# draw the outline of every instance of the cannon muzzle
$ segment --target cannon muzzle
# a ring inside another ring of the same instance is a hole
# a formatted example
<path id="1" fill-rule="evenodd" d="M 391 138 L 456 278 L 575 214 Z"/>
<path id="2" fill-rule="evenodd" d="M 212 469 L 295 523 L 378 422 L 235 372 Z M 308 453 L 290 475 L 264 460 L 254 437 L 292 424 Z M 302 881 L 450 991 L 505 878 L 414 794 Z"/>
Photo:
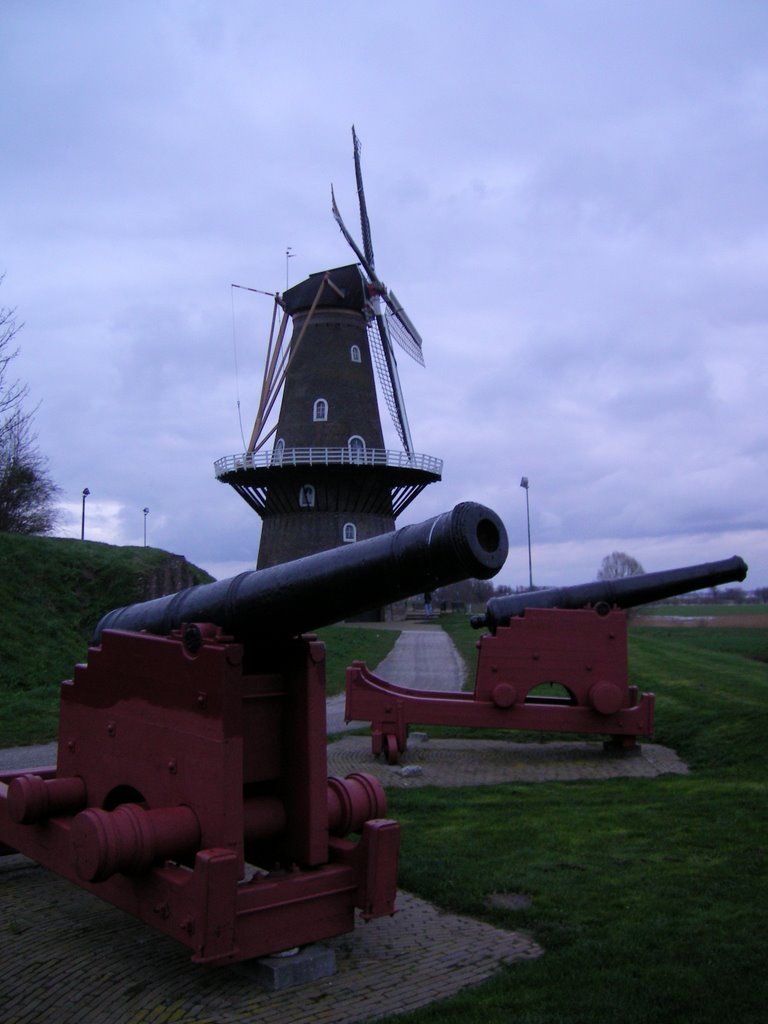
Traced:
<path id="1" fill-rule="evenodd" d="M 98 644 L 103 630 L 142 631 L 165 636 L 184 623 L 213 623 L 241 642 L 286 639 L 412 595 L 467 578 L 491 579 L 505 563 L 508 547 L 505 527 L 495 512 L 479 504 L 466 502 L 432 519 L 379 536 L 217 582 L 193 587 L 168 596 L 110 611 L 98 623 L 91 643 Z"/>
<path id="2" fill-rule="evenodd" d="M 748 567 L 742 558 L 734 556 L 729 559 L 709 563 L 606 581 L 602 581 L 561 588 L 555 588 L 491 599 L 487 604 L 485 615 L 473 616 L 471 623 L 474 628 L 486 628 L 495 634 L 497 627 L 507 625 L 512 618 L 523 615 L 528 608 L 576 609 L 594 607 L 598 612 L 615 608 L 626 609 L 705 588 L 742 580 L 746 577 Z"/>

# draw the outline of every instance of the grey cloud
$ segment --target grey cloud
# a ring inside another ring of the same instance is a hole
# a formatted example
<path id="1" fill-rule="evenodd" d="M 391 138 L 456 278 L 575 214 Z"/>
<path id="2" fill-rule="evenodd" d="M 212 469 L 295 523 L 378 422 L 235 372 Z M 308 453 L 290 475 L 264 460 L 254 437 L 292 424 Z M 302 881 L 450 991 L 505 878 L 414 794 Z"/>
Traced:
<path id="1" fill-rule="evenodd" d="M 349 127 L 354 121 L 363 141 L 363 163 L 378 266 L 425 336 L 426 370 L 399 359 L 416 448 L 445 459 L 444 483 L 427 490 L 406 514 L 414 522 L 469 497 L 497 507 L 509 525 L 514 547 L 501 579 L 514 584 L 528 579 L 519 476 L 529 475 L 537 582 L 577 582 L 616 547 L 629 549 L 648 569 L 730 555 L 741 538 L 754 586 L 768 581 L 765 325 L 768 250 L 765 85 L 768 80 L 768 15 L 761 5 L 718 1 L 619 5 L 609 2 L 463 5 L 432 2 L 364 7 L 342 0 L 324 8 L 292 0 L 278 11 L 246 4 L 138 3 L 129 7 L 12 3 L 4 14 L 1 82 L 14 101 L 0 111 L 6 157 L 0 166 L 0 269 L 7 272 L 0 303 L 17 307 L 25 323 L 19 369 L 42 404 L 35 425 L 71 507 L 87 483 L 120 542 L 139 542 L 142 506 L 151 507 L 150 541 L 210 565 L 252 565 L 260 525 L 245 503 L 213 478 L 213 459 L 241 449 L 236 394 L 248 436 L 271 313 L 270 300 L 231 294 L 232 281 L 272 291 L 285 287 L 285 246 L 292 245 L 291 280 L 352 259 L 329 213 L 331 181 L 349 225 L 357 227 Z"/>

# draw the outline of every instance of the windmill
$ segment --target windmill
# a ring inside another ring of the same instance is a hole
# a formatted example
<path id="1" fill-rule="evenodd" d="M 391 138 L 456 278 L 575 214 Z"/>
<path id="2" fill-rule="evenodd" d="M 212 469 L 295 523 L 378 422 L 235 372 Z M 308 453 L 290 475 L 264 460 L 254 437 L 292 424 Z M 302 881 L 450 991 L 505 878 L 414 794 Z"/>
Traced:
<path id="1" fill-rule="evenodd" d="M 214 468 L 218 479 L 231 485 L 263 519 L 258 569 L 395 529 L 395 520 L 426 486 L 441 479 L 442 461 L 414 451 L 392 340 L 423 365 L 422 340 L 394 293 L 383 284 L 376 272 L 360 164 L 360 144 L 353 127 L 354 158 L 363 240 L 361 250 L 344 224 L 332 191 L 332 213 L 359 262 L 309 275 L 307 279 L 276 296 L 263 382 L 254 427 L 245 453 L 218 459 Z M 376 377 L 404 450 L 398 452 L 385 448 L 376 392 Z M 273 422 L 279 398 L 279 416 Z M 286 344 L 289 323 L 293 329 Z"/>

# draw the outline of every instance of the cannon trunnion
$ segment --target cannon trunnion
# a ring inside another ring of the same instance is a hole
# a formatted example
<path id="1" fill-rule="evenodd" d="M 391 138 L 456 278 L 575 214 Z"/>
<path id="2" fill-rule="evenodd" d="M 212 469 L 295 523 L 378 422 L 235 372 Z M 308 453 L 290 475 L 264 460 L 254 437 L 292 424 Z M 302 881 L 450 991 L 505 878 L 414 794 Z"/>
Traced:
<path id="1" fill-rule="evenodd" d="M 637 737 L 650 737 L 653 730 L 654 696 L 629 685 L 626 608 L 697 589 L 744 578 L 748 568 L 740 557 L 727 560 L 621 580 L 491 599 L 484 615 L 471 620 L 474 626 L 491 628 L 492 632 L 480 637 L 474 691 L 470 692 L 425 691 L 391 683 L 375 676 L 363 662 L 355 662 L 347 671 L 346 721 L 371 721 L 373 754 L 384 753 L 393 765 L 406 748 L 410 724 L 596 734 L 608 737 L 607 747 L 626 751 L 636 747 Z"/>
<path id="2" fill-rule="evenodd" d="M 387 818 L 384 791 L 374 777 L 358 772 L 341 779 L 327 777 L 324 644 L 302 631 L 445 582 L 473 575 L 494 575 L 507 556 L 504 527 L 492 511 L 469 502 L 430 521 L 388 535 L 110 613 L 98 626 L 88 658 L 61 687 L 57 766 L 0 775 L 0 853 L 19 851 L 188 946 L 197 963 L 220 964 L 265 955 L 351 931 L 357 909 L 366 920 L 394 912 L 400 826 Z"/>

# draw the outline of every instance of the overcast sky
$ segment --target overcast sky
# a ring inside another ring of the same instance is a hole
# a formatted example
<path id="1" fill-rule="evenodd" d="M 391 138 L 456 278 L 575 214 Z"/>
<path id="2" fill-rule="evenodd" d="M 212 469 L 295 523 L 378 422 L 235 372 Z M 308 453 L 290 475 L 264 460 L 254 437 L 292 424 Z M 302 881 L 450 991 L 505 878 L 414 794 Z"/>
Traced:
<path id="1" fill-rule="evenodd" d="M 247 439 L 255 414 L 272 308 L 270 298 L 230 289 L 233 282 L 275 293 L 314 272 L 354 261 L 330 213 L 330 183 L 349 227 L 358 234 L 350 125 L 359 133 L 377 268 L 423 334 L 426 369 L 401 356 L 398 361 L 416 450 L 445 460 L 443 481 L 425 490 L 399 523 L 421 521 L 467 499 L 487 503 L 503 517 L 510 536 L 510 556 L 498 582 L 528 584 L 524 474 L 529 478 L 534 583 L 555 585 L 593 580 L 605 554 L 626 550 L 649 571 L 740 555 L 750 564 L 749 587 L 768 585 L 768 427 L 766 415 L 768 300 L 768 4 L 763 0 L 386 0 L 382 2 L 5 0 L 0 8 L 0 273 L 0 301 L 24 323 L 15 370 L 30 386 L 39 443 L 62 494 L 61 536 L 80 537 L 81 490 L 88 486 L 86 537 L 116 544 L 141 544 L 145 505 L 149 544 L 182 554 L 220 578 L 254 566 L 261 522 L 236 493 L 214 479 L 214 460 L 243 450 L 237 402 Z"/>

